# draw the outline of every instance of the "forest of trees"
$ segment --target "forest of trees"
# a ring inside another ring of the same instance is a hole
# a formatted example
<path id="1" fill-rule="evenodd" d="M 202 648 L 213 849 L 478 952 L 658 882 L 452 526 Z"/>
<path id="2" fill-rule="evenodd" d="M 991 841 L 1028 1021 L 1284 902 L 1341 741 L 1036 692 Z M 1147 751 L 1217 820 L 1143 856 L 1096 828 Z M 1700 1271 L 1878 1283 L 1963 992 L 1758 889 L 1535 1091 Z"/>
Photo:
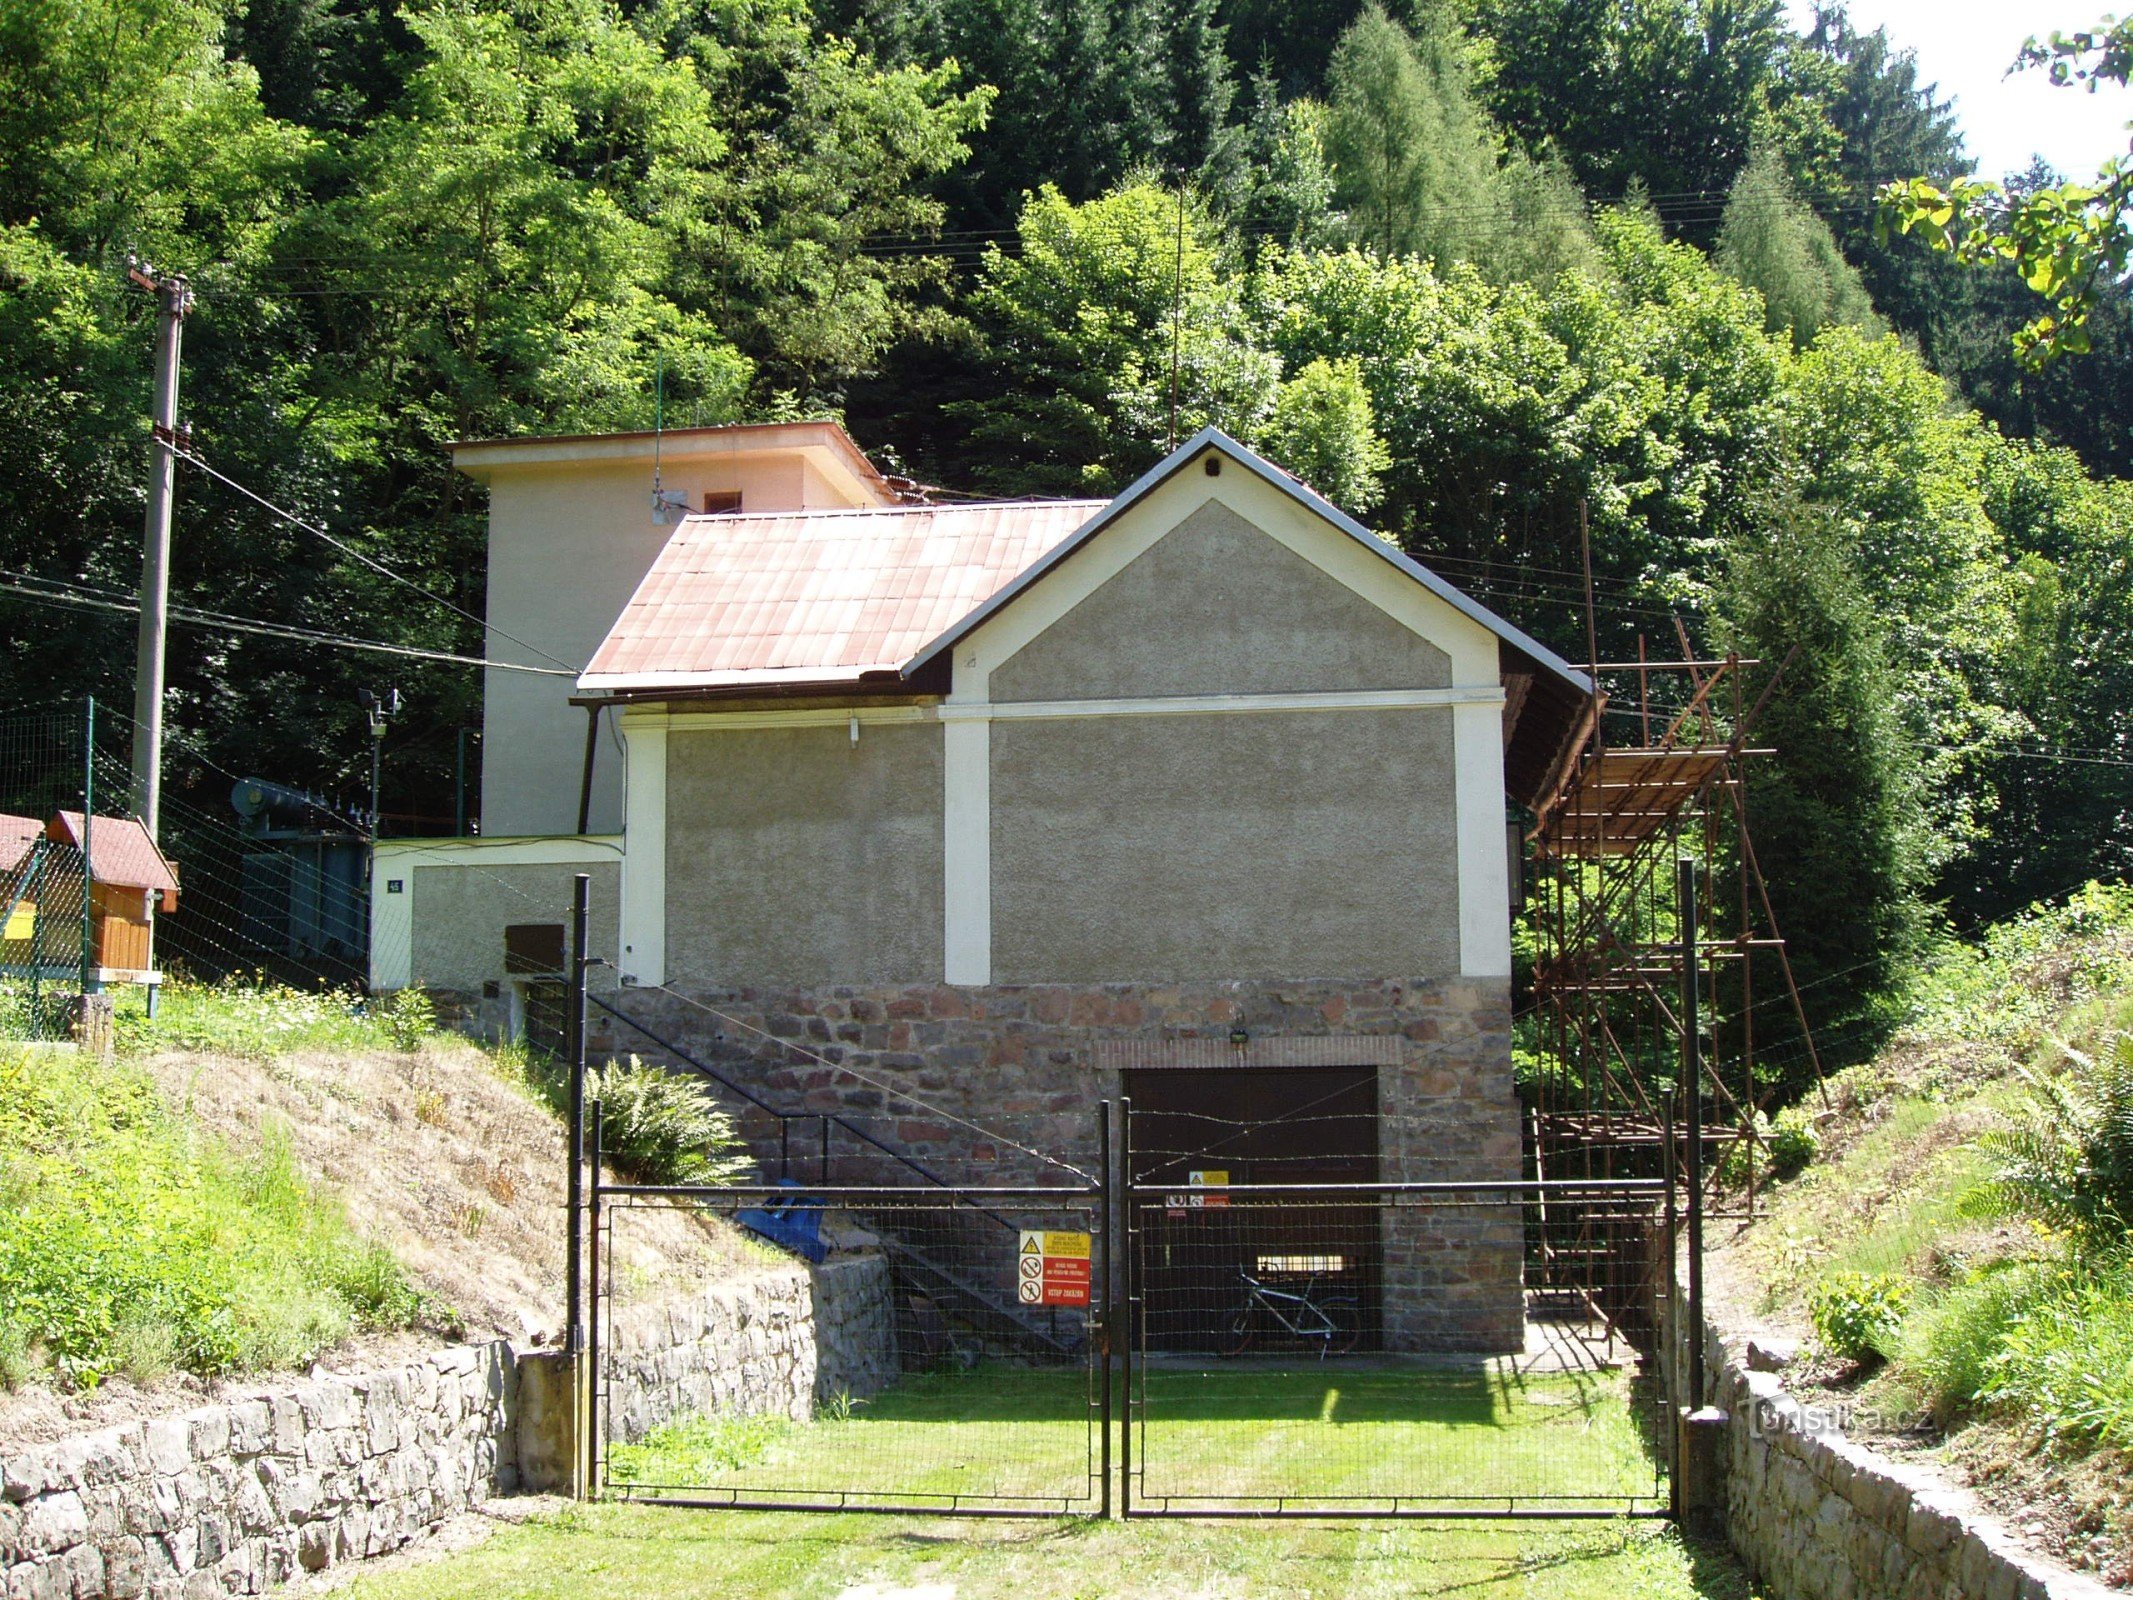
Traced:
<path id="1" fill-rule="evenodd" d="M 442 448 L 456 438 L 718 421 L 832 414 L 888 466 L 960 492 L 1107 492 L 1160 456 L 1176 355 L 1181 432 L 1212 421 L 1259 447 L 1530 630 L 1582 657 L 1581 508 L 1590 525 L 1602 654 L 1673 649 L 1676 615 L 1702 646 L 1796 659 L 1765 730 L 1780 747 L 1753 796 L 1764 859 L 1818 1019 L 1836 1037 L 1865 1038 L 1919 941 L 2127 869 L 2133 818 L 2133 296 L 2107 285 L 2087 353 L 2030 371 L 2010 342 L 2040 303 L 2014 270 L 1973 270 L 1875 222 L 1880 185 L 1969 173 L 1959 129 L 1908 57 L 1827 7 L 1802 34 L 1767 0 L 399 0 L 0 0 L 0 598 L 9 626 L 0 709 L 89 692 L 130 703 L 132 619 L 50 599 L 125 594 L 138 576 L 153 303 L 125 280 L 130 253 L 191 277 L 183 416 L 216 468 L 477 614 L 483 597 L 481 506 Z M 333 789 L 368 761 L 357 688 L 396 680 L 411 705 L 386 746 L 387 811 L 449 820 L 456 731 L 478 720 L 479 673 L 191 627 L 172 635 L 174 732 L 226 769 Z M 173 599 L 239 616 L 478 655 L 482 631 L 196 472 L 182 478 Z"/>

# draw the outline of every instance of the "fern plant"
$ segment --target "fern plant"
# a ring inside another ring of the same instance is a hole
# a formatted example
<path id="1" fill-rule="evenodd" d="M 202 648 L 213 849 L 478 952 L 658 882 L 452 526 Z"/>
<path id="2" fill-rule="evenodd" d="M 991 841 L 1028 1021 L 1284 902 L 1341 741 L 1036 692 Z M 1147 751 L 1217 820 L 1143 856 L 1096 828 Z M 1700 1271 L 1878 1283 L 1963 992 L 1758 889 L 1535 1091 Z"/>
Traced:
<path id="1" fill-rule="evenodd" d="M 2122 1035 L 2096 1060 L 2067 1049 L 2075 1070 L 2059 1078 L 2022 1070 L 2031 1092 L 2013 1123 L 1982 1135 L 1979 1145 L 1997 1161 L 1997 1169 L 1979 1196 L 1986 1210 L 2027 1213 L 2073 1236 L 2078 1247 L 2095 1252 L 2124 1247 L 2133 1218 L 2133 1035 Z"/>
<path id="2" fill-rule="evenodd" d="M 745 1179 L 753 1169 L 732 1118 L 713 1104 L 700 1087 L 681 1076 L 631 1056 L 626 1063 L 611 1062 L 588 1076 L 586 1098 L 601 1101 L 603 1156 L 615 1167 L 642 1182 L 676 1184 L 729 1184 Z"/>

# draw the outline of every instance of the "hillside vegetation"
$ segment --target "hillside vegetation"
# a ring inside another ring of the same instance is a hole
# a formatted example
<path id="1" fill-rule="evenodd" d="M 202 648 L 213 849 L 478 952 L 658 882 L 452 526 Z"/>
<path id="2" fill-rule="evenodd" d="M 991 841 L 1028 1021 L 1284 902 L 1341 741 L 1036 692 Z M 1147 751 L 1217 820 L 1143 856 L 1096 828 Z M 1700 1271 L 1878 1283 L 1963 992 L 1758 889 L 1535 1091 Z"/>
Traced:
<path id="1" fill-rule="evenodd" d="M 1929 1450 L 1981 1485 L 2035 1537 L 2119 1583 L 2133 1580 L 2133 1072 L 2133 890 L 2093 885 L 2061 906 L 2042 908 L 1995 930 L 1979 949 L 1949 949 L 1918 983 L 1914 1018 L 1876 1059 L 1832 1078 L 1824 1104 L 1810 1096 L 1788 1155 L 1806 1166 L 1770 1192 L 1770 1214 L 1724 1252 L 1720 1278 L 1740 1286 L 1741 1309 L 1808 1335 L 1806 1378 L 1847 1403 L 1852 1429 L 1896 1450 Z"/>
<path id="2" fill-rule="evenodd" d="M 66 1049 L 0 1046 L 0 1391 L 0 1436 L 19 1438 L 146 1405 L 184 1403 L 187 1386 L 311 1364 L 383 1360 L 421 1340 L 503 1337 L 539 1343 L 554 1339 L 562 1318 L 564 1142 L 548 1069 L 432 1031 L 420 997 L 377 1009 L 352 996 L 240 983 L 204 986 L 172 983 L 157 1020 L 125 1016 L 121 1058 L 105 1063 Z M 686 1082 L 629 1065 L 606 1067 L 594 1087 L 608 1101 L 629 1168 L 653 1177 L 738 1175 L 729 1127 Z M 629 1294 L 658 1294 L 772 1264 L 774 1255 L 723 1228 L 671 1213 L 647 1213 L 616 1233 L 617 1271 Z"/>
<path id="3" fill-rule="evenodd" d="M 0 664 L 0 705 L 129 700 L 135 582 L 153 305 L 124 275 L 130 254 L 191 277 L 184 394 L 194 452 L 230 481 L 182 468 L 173 579 L 173 632 L 167 846 L 180 862 L 205 860 L 234 775 L 361 793 L 371 744 L 358 698 L 387 668 L 356 646 L 229 632 L 217 616 L 481 656 L 485 542 L 480 490 L 449 468 L 450 439 L 836 415 L 884 464 L 959 493 L 1110 492 L 1204 423 L 1258 446 L 1543 640 L 1583 660 L 1586 528 L 1602 659 L 1729 646 L 1759 659 L 1749 704 L 1799 644 L 1758 730 L 1757 842 L 1826 1055 L 1871 1055 L 1939 911 L 1966 933 L 2133 861 L 2133 588 L 2125 583 L 2133 288 L 2106 283 L 2090 355 L 2025 372 L 2010 339 L 2045 304 L 2008 265 L 1974 273 L 1874 221 L 1883 182 L 1966 170 L 1960 127 L 1906 55 L 1828 6 L 1795 32 L 1777 1 L 1262 0 L 463 0 L 0 0 L 0 495 L 0 597 L 17 647 Z M 382 750 L 383 808 L 397 831 L 442 831 L 482 680 L 468 665 L 401 657 L 389 668 L 408 701 Z M 196 894 L 165 931 L 207 977 L 233 958 L 186 922 L 216 915 Z M 1806 1059 L 1775 1017 L 1767 1057 Z M 460 609 L 412 596 L 377 561 Z"/>

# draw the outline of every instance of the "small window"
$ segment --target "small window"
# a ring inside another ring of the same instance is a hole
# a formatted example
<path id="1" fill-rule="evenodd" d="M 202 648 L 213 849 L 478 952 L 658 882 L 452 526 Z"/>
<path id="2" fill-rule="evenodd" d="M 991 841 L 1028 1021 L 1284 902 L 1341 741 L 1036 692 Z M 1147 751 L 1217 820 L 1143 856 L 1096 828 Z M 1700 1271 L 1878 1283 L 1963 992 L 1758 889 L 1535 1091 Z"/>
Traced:
<path id="1" fill-rule="evenodd" d="M 504 931 L 506 974 L 555 975 L 565 972 L 565 927 L 559 923 L 508 925 Z"/>
<path id="2" fill-rule="evenodd" d="M 703 509 L 705 514 L 736 514 L 743 510 L 743 494 L 739 490 L 729 491 L 705 491 Z"/>

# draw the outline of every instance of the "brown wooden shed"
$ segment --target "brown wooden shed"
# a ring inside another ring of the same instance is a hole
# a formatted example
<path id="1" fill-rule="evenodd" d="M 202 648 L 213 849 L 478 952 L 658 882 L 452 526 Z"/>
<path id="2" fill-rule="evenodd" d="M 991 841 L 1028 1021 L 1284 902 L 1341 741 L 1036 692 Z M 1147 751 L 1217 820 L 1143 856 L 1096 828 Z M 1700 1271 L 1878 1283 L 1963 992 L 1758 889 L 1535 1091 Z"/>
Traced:
<path id="1" fill-rule="evenodd" d="M 85 831 L 83 814 L 61 810 L 46 827 L 46 837 L 79 850 L 87 831 L 94 963 L 103 982 L 153 982 L 153 921 L 156 911 L 171 912 L 177 908 L 179 887 L 176 870 L 138 818 L 96 815 Z"/>

